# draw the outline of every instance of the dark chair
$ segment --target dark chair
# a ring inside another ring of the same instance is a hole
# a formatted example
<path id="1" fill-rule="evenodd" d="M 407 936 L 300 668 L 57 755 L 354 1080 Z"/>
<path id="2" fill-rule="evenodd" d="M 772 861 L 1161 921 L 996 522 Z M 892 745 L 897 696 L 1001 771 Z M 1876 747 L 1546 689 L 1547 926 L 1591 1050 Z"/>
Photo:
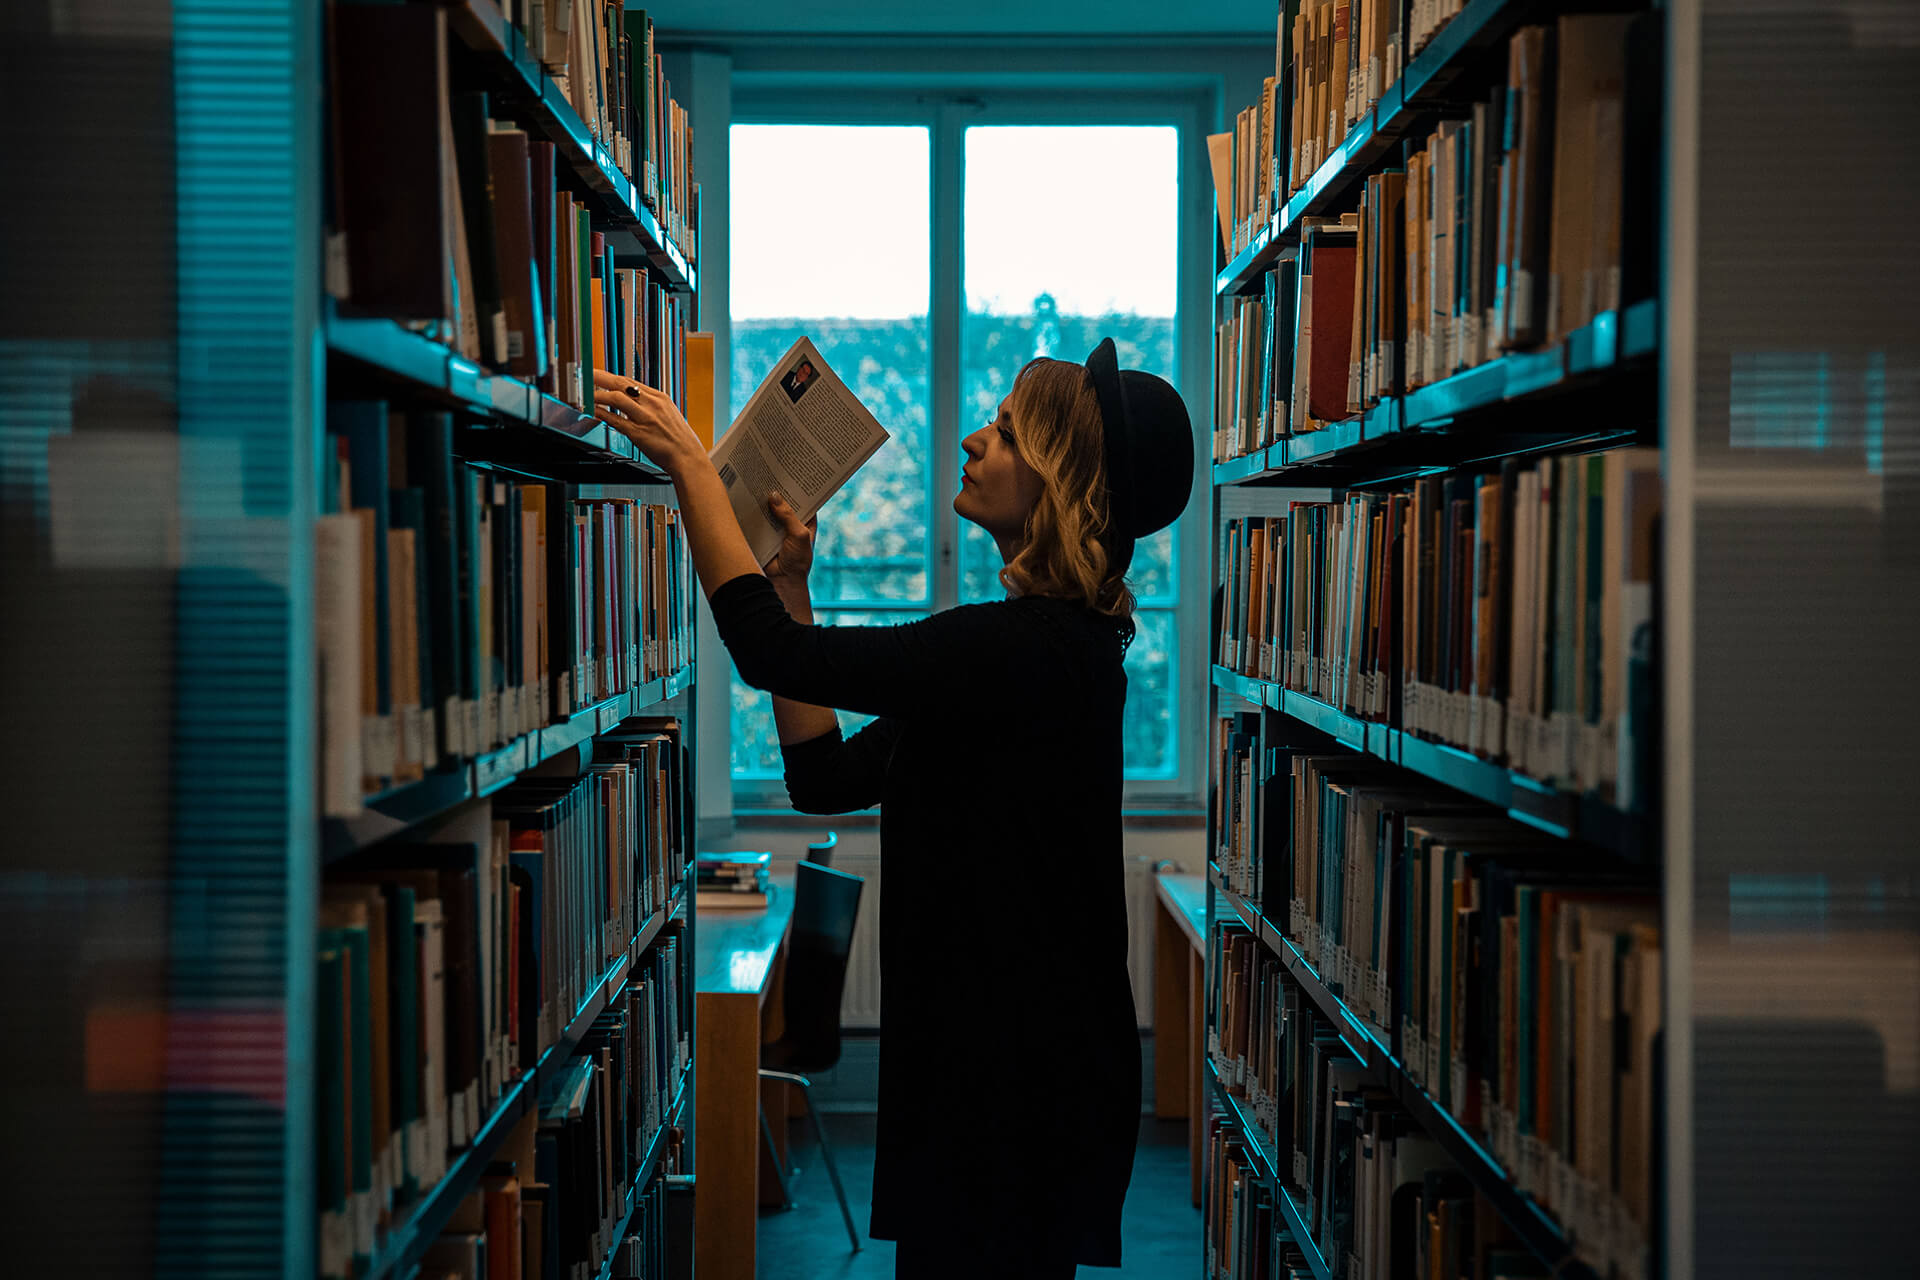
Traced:
<path id="1" fill-rule="evenodd" d="M 784 1030 L 780 1038 L 763 1046 L 760 1078 L 793 1083 L 806 1092 L 806 1108 L 855 1251 L 862 1249 L 823 1125 L 811 1097 L 809 1074 L 831 1069 L 842 1055 L 839 1016 L 849 954 L 864 879 L 808 861 L 796 865 L 795 899 L 783 986 Z M 777 1168 L 781 1164 L 764 1107 L 760 1112 L 761 1129 Z M 790 1204 L 791 1168 L 780 1168 L 783 1196 Z"/>
<path id="2" fill-rule="evenodd" d="M 823 839 L 808 844 L 806 857 L 807 861 L 820 866 L 831 867 L 834 852 L 837 846 L 837 832 L 829 831 Z"/>

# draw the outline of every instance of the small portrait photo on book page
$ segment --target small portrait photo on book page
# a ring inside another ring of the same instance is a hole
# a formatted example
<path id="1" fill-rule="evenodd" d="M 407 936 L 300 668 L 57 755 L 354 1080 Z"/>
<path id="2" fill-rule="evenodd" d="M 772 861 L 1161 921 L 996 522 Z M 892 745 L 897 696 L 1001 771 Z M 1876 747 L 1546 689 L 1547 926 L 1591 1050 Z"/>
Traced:
<path id="1" fill-rule="evenodd" d="M 781 385 L 791 402 L 797 403 L 801 397 L 817 378 L 817 371 L 811 360 L 803 358 L 782 378 Z"/>

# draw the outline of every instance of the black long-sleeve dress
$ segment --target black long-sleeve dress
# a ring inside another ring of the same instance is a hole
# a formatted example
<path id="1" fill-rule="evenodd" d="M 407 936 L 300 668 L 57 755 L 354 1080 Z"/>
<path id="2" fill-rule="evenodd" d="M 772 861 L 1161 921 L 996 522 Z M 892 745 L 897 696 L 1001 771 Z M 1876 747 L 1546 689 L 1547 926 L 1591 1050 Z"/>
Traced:
<path id="1" fill-rule="evenodd" d="M 968 1242 L 989 1238 L 998 1254 L 1098 1266 L 1119 1266 L 1121 1211 L 1134 1155 L 1141 1105 L 1139 1040 L 1128 972 L 1121 829 L 1123 642 L 1117 622 L 1071 602 L 1035 597 L 959 607 L 900 627 L 817 627 L 794 622 L 764 575 L 727 581 L 710 598 L 718 629 L 744 682 L 788 698 L 882 717 L 844 741 L 838 731 L 782 749 L 792 804 L 804 813 L 844 813 L 880 804 L 885 875 L 880 920 L 882 1020 L 877 1148 L 870 1233 L 875 1239 Z"/>

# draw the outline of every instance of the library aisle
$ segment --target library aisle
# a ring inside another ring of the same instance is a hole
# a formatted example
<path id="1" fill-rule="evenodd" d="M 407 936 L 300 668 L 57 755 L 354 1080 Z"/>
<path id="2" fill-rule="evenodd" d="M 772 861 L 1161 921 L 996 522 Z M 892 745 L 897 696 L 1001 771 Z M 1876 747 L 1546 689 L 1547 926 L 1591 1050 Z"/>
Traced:
<path id="1" fill-rule="evenodd" d="M 1912 1280 L 1911 1169 L 1920 1145 L 1920 681 L 1919 7 L 1910 0 L 986 0 L 861 0 L 47 0 L 0 5 L 0 99 L 9 109 L 0 226 L 0 785 L 0 1144 L 8 1277 L 312 1280 L 1413 1280 Z"/>
<path id="2" fill-rule="evenodd" d="M 1186 1126 L 1181 1123 L 1144 1118 L 1123 1223 L 1123 1265 L 1117 1270 L 1090 1273 L 1112 1275 L 1118 1280 L 1154 1280 L 1191 1274 L 1194 1241 L 1200 1229 L 1200 1212 L 1187 1201 Z M 893 1276 L 893 1245 L 871 1240 L 861 1253 L 849 1255 L 831 1184 L 812 1150 L 801 1147 L 801 1172 L 792 1185 L 794 1207 L 764 1211 L 759 1224 L 761 1260 L 757 1273 L 761 1280 L 885 1280 Z M 849 1198 L 862 1204 L 870 1197 L 873 1150 L 873 1118 L 870 1114 L 842 1113 L 825 1117 Z"/>

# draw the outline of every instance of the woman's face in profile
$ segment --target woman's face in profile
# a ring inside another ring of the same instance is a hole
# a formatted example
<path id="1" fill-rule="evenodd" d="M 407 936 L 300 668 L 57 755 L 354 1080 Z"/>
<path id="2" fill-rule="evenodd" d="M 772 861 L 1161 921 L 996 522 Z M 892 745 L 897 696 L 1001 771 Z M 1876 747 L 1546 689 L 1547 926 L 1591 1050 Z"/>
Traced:
<path id="1" fill-rule="evenodd" d="M 1002 401 L 995 419 L 963 439 L 962 446 L 967 458 L 962 475 L 962 485 L 952 504 L 957 514 L 977 524 L 997 539 L 1019 538 L 1043 487 L 1039 476 L 1020 455 L 1014 443 L 1016 424 L 1012 415 L 1009 398 Z"/>

